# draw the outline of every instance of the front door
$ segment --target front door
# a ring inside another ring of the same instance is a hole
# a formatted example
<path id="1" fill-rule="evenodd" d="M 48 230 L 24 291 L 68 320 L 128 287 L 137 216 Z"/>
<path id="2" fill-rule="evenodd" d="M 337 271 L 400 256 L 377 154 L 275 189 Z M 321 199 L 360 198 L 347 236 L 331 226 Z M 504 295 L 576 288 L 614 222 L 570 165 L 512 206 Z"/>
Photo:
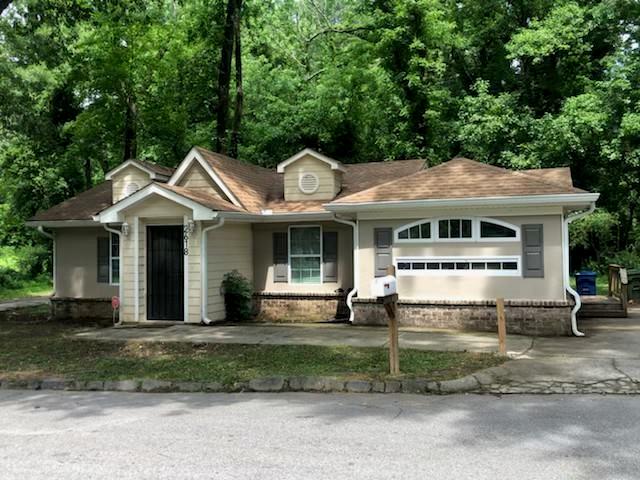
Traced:
<path id="1" fill-rule="evenodd" d="M 183 244 L 183 228 L 181 224 L 174 226 L 147 226 L 147 320 L 167 320 L 180 321 L 184 320 L 184 267 Z"/>

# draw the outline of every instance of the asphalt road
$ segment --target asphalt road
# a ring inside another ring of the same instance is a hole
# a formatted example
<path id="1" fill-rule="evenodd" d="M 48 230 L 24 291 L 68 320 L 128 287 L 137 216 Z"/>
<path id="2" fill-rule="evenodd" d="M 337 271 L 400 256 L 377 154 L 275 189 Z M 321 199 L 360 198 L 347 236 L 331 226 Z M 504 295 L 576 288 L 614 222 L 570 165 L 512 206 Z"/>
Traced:
<path id="1" fill-rule="evenodd" d="M 640 397 L 616 396 L 442 396 L 318 394 L 151 394 L 0 391 L 0 479 L 188 479 L 192 478 L 261 479 L 349 478 L 354 479 L 471 479 L 623 479 L 640 478 Z"/>

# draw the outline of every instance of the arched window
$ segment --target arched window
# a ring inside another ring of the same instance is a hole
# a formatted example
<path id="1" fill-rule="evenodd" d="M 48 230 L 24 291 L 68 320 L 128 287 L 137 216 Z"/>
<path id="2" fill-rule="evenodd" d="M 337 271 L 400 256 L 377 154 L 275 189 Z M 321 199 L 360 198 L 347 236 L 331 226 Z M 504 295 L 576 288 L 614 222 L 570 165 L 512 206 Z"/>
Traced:
<path id="1" fill-rule="evenodd" d="M 399 227 L 395 230 L 395 241 L 399 243 L 458 242 L 495 242 L 520 241 L 520 227 L 496 219 L 477 217 L 451 217 L 419 220 Z"/>

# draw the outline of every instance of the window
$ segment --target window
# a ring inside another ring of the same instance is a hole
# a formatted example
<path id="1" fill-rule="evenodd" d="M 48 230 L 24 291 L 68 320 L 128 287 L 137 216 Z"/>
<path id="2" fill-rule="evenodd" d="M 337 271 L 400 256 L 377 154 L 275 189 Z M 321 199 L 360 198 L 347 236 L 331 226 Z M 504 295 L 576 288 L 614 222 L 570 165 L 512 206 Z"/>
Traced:
<path id="1" fill-rule="evenodd" d="M 472 239 L 472 221 L 469 219 L 445 219 L 438 222 L 438 235 L 440 239 Z"/>
<path id="2" fill-rule="evenodd" d="M 520 240 L 520 227 L 498 220 L 487 218 L 471 217 L 469 218 L 446 218 L 422 220 L 401 226 L 395 230 L 395 241 L 401 243 L 458 242 L 503 242 Z"/>
<path id="3" fill-rule="evenodd" d="M 397 232 L 397 238 L 403 240 L 411 239 L 412 240 L 431 239 L 431 222 L 425 222 L 423 223 L 407 227 Z"/>
<path id="4" fill-rule="evenodd" d="M 290 237 L 290 283 L 311 284 L 317 284 L 321 283 L 321 264 L 322 260 L 321 229 L 319 226 L 311 226 L 307 227 L 290 227 L 289 233 Z"/>
<path id="5" fill-rule="evenodd" d="M 499 257 L 401 257 L 397 259 L 398 276 L 520 276 L 520 256 Z"/>
<path id="6" fill-rule="evenodd" d="M 500 224 L 488 221 L 482 220 L 480 223 L 480 234 L 481 238 L 485 239 L 490 238 L 517 238 L 517 232 L 515 229 L 503 224 Z"/>
<path id="7" fill-rule="evenodd" d="M 109 237 L 98 237 L 98 255 L 97 278 L 98 283 L 109 283 L 114 285 L 119 284 L 120 270 L 120 240 L 117 234 L 111 233 Z"/>
<path id="8" fill-rule="evenodd" d="M 110 284 L 119 284 L 120 270 L 120 238 L 118 234 L 111 233 L 110 264 Z"/>

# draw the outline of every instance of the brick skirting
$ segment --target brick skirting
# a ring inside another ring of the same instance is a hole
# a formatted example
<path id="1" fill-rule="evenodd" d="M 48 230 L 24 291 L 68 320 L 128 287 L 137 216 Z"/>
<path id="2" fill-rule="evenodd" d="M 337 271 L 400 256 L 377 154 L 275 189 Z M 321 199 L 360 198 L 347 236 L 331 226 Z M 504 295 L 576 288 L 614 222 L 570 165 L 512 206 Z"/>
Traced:
<path id="1" fill-rule="evenodd" d="M 257 321 L 293 323 L 314 322 L 323 322 L 337 318 L 348 318 L 349 312 L 345 302 L 347 294 L 310 294 L 288 293 L 254 293 L 253 298 L 254 315 Z"/>
<path id="2" fill-rule="evenodd" d="M 398 303 L 398 311 L 400 326 L 410 326 L 475 331 L 497 332 L 496 301 L 421 301 L 405 300 Z M 570 314 L 573 304 L 562 301 L 534 301 L 506 300 L 505 305 L 507 333 L 541 336 L 552 336 L 571 335 Z M 387 325 L 387 315 L 383 306 L 374 299 L 366 298 L 355 298 L 353 303 L 355 313 L 354 324 L 367 325 Z"/>
<path id="3" fill-rule="evenodd" d="M 85 299 L 77 298 L 51 297 L 51 314 L 54 319 L 73 319 L 112 320 L 112 314 L 111 299 Z"/>

